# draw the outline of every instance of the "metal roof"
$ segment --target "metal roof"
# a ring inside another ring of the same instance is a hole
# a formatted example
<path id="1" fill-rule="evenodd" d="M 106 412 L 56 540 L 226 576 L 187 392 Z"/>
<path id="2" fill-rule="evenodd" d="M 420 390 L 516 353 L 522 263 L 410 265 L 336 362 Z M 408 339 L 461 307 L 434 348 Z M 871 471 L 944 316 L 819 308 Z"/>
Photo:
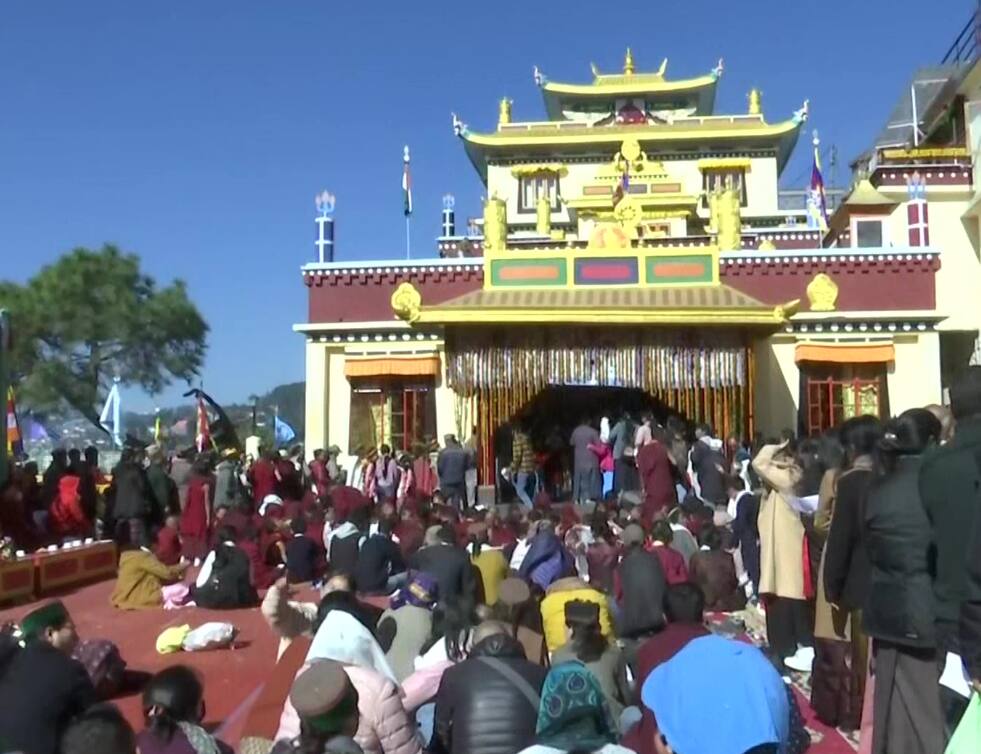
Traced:
<path id="1" fill-rule="evenodd" d="M 929 126 L 929 118 L 951 99 L 962 79 L 971 68 L 971 64 L 959 63 L 957 64 L 920 68 L 904 88 L 893 109 L 885 125 L 876 138 L 874 144 L 874 148 L 904 147 L 913 145 L 913 91 L 916 97 L 916 117 L 922 138 L 925 125 Z"/>

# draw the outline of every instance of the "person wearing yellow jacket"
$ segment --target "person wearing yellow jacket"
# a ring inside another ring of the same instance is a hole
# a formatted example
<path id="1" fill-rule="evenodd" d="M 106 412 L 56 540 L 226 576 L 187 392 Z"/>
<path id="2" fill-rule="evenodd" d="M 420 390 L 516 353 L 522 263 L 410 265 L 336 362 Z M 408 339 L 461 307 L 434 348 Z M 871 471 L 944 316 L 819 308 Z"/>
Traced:
<path id="1" fill-rule="evenodd" d="M 597 604 L 599 608 L 600 625 L 603 636 L 609 639 L 614 635 L 607 596 L 589 585 L 578 577 L 570 577 L 557 580 L 549 587 L 540 605 L 546 644 L 549 652 L 554 652 L 567 642 L 567 636 L 565 616 L 565 606 L 569 601 L 583 601 Z"/>

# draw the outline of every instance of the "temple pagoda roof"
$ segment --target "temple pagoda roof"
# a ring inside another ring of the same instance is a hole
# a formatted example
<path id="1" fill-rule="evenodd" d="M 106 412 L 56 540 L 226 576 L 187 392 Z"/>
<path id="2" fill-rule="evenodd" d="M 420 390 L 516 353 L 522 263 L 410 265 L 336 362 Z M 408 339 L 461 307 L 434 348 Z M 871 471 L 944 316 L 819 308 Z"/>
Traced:
<path id="1" fill-rule="evenodd" d="M 807 114 L 805 106 L 788 120 L 772 124 L 767 123 L 761 114 L 751 114 L 728 116 L 700 116 L 675 119 L 672 123 L 625 125 L 590 125 L 571 122 L 540 122 L 510 123 L 499 126 L 497 132 L 487 133 L 472 132 L 460 122 L 457 129 L 470 159 L 482 177 L 486 181 L 488 159 L 520 159 L 525 156 L 542 156 L 558 150 L 565 154 L 588 154 L 617 146 L 628 138 L 635 139 L 652 158 L 660 150 L 706 147 L 731 150 L 746 149 L 772 149 L 777 152 L 778 169 L 782 170 L 794 147 Z"/>
<path id="2" fill-rule="evenodd" d="M 642 98 L 654 104 L 660 101 L 670 108 L 692 108 L 697 115 L 709 115 L 713 112 L 716 84 L 723 70 L 722 61 L 711 72 L 697 77 L 672 81 L 665 78 L 667 62 L 665 58 L 657 72 L 635 73 L 632 53 L 628 48 L 623 73 L 609 74 L 600 73 L 593 65 L 593 81 L 585 84 L 551 82 L 536 67 L 535 78 L 541 89 L 549 118 L 553 120 L 566 120 L 564 111 L 577 105 L 586 107 L 618 98 Z"/>

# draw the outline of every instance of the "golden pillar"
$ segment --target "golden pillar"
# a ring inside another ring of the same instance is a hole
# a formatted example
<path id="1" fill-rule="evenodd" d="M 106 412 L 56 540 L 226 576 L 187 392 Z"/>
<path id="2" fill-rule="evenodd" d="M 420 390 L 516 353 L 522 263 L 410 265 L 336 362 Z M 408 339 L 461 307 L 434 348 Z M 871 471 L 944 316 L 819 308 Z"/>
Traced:
<path id="1" fill-rule="evenodd" d="M 536 206 L 536 231 L 539 236 L 549 236 L 551 233 L 551 202 L 547 193 L 543 193 L 538 198 Z"/>
<path id="2" fill-rule="evenodd" d="M 495 196 L 492 196 L 486 200 L 484 207 L 484 251 L 503 251 L 506 245 L 507 231 L 507 213 L 505 201 Z"/>
<path id="3" fill-rule="evenodd" d="M 512 111 L 512 100 L 505 97 L 500 100 L 499 107 L 499 115 L 498 126 L 506 125 L 511 123 Z"/>
<path id="4" fill-rule="evenodd" d="M 748 114 L 753 115 L 762 115 L 762 110 L 761 93 L 759 89 L 753 87 L 748 94 Z"/>

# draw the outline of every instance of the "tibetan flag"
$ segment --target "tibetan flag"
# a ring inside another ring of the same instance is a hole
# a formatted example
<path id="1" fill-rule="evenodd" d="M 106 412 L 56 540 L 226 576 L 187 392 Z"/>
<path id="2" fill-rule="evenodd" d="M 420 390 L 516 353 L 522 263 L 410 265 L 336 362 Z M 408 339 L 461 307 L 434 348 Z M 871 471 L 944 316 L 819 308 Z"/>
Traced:
<path id="1" fill-rule="evenodd" d="M 410 217 L 413 211 L 412 188 L 410 169 L 410 162 L 409 147 L 405 145 L 403 155 L 403 164 L 404 162 L 402 181 L 402 186 L 404 205 L 404 216 Z"/>
<path id="2" fill-rule="evenodd" d="M 17 418 L 14 392 L 12 387 L 8 387 L 6 399 L 6 447 L 8 455 L 13 458 L 19 457 L 23 455 L 23 443 L 19 425 Z"/>
<path id="3" fill-rule="evenodd" d="M 626 195 L 629 191 L 630 183 L 630 165 L 629 161 L 625 159 L 623 162 L 623 168 L 619 182 L 614 192 L 614 205 L 618 204 Z"/>
<path id="4" fill-rule="evenodd" d="M 808 198 L 808 225 L 826 231 L 828 227 L 828 220 L 826 196 L 817 142 L 814 146 L 812 169 Z"/>
<path id="5" fill-rule="evenodd" d="M 196 443 L 198 452 L 202 452 L 211 446 L 210 428 L 209 421 L 204 402 L 200 397 L 197 406 L 197 420 Z"/>

